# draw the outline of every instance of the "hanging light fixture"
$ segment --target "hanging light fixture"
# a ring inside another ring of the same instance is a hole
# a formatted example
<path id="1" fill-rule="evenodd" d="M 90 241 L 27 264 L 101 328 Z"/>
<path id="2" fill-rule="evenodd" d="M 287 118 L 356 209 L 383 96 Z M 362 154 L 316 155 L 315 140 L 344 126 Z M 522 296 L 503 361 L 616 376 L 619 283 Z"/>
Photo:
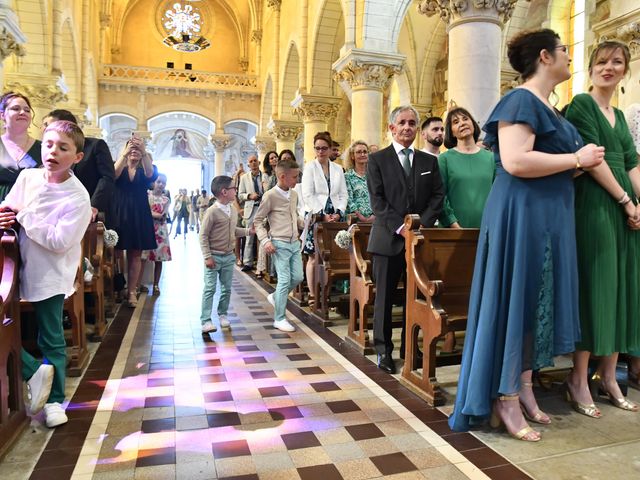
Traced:
<path id="1" fill-rule="evenodd" d="M 179 51 L 186 52 L 196 52 L 207 48 L 211 45 L 205 37 L 199 35 L 201 28 L 201 16 L 199 10 L 188 4 L 183 1 L 174 3 L 174 4 L 164 12 L 163 19 L 163 26 L 167 34 L 163 41 L 167 45 Z"/>

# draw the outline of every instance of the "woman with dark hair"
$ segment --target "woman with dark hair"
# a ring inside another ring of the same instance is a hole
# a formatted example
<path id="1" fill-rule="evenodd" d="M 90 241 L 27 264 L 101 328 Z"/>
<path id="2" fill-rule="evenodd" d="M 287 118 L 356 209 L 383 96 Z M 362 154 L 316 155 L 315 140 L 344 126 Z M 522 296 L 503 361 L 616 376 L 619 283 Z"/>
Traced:
<path id="1" fill-rule="evenodd" d="M 441 154 L 438 159 L 440 171 L 446 195 L 442 214 L 439 219 L 441 226 L 456 228 L 479 228 L 485 204 L 491 188 L 495 174 L 495 162 L 491 153 L 477 145 L 481 129 L 469 111 L 461 107 L 456 107 L 448 113 L 445 123 L 445 134 L 444 143 L 449 150 Z"/>
<path id="2" fill-rule="evenodd" d="M 493 149 L 496 165 L 496 176 L 483 213 L 471 292 L 463 356 L 455 405 L 448 423 L 453 430 L 464 431 L 490 417 L 494 427 L 504 424 L 509 434 L 517 439 L 532 442 L 540 441 L 541 434 L 529 426 L 525 419 L 545 425 L 552 421 L 539 409 L 532 388 L 532 371 L 552 364 L 554 355 L 571 353 L 580 337 L 577 294 L 578 288 L 575 240 L 573 176 L 578 169 L 595 167 L 603 161 L 604 149 L 592 144 L 583 147 L 578 131 L 559 115 L 548 100 L 556 85 L 570 78 L 570 62 L 566 45 L 562 45 L 557 34 L 548 28 L 519 34 L 508 44 L 508 57 L 513 68 L 520 73 L 524 83 L 505 95 L 491 113 L 484 128 L 486 132 L 485 143 Z"/>
<path id="3" fill-rule="evenodd" d="M 591 142 L 605 147 L 605 162 L 576 178 L 575 182 L 576 198 L 575 216 L 578 259 L 580 312 L 582 336 L 574 354 L 574 367 L 567 381 L 568 398 L 579 413 L 596 418 L 602 415 L 594 405 L 588 382 L 588 364 L 591 354 L 599 357 L 598 368 L 592 379 L 593 395 L 597 398 L 599 387 L 613 405 L 621 409 L 637 412 L 639 407 L 625 398 L 616 380 L 616 366 L 619 352 L 627 353 L 640 347 L 640 298 L 640 236 L 638 219 L 640 212 L 636 198 L 640 193 L 640 175 L 636 150 L 623 113 L 611 105 L 611 100 L 620 82 L 629 70 L 630 54 L 627 45 L 616 41 L 606 41 L 598 45 L 591 54 L 588 70 L 593 87 L 589 94 L 578 94 L 571 102 L 566 112 L 566 118 L 575 125 L 585 142 Z"/>
<path id="4" fill-rule="evenodd" d="M 14 92 L 7 92 L 0 99 L 0 118 L 4 124 L 4 131 L 1 136 L 0 147 L 0 201 L 3 200 L 15 182 L 21 170 L 41 166 L 41 142 L 29 136 L 28 129 L 33 119 L 33 111 L 29 99 L 24 95 Z"/>
<path id="5" fill-rule="evenodd" d="M 275 170 L 279 157 L 277 152 L 273 151 L 268 151 L 265 155 L 262 163 L 264 175 L 263 176 L 263 188 L 265 192 L 272 188 L 276 185 L 277 181 Z"/>

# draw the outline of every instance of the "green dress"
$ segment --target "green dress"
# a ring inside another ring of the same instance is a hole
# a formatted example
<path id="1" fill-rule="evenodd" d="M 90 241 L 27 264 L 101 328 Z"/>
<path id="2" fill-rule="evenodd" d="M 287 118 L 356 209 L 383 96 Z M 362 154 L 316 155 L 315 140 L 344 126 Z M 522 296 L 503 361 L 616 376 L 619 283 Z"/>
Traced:
<path id="1" fill-rule="evenodd" d="M 346 214 L 351 214 L 358 211 L 365 217 L 370 217 L 373 213 L 370 202 L 369 192 L 366 181 L 366 173 L 362 177 L 356 173 L 354 169 L 349 169 L 345 174 L 345 179 L 348 195 Z"/>
<path id="2" fill-rule="evenodd" d="M 464 228 L 480 228 L 483 210 L 495 176 L 495 162 L 492 152 L 482 149 L 476 153 L 470 154 L 462 153 L 454 149 L 450 149 L 438 156 L 439 168 L 446 194 L 443 211 L 439 219 L 440 226 L 448 227 L 457 221 Z"/>
<path id="3" fill-rule="evenodd" d="M 587 173 L 576 178 L 575 183 L 576 198 L 575 203 L 579 282 L 579 302 L 582 338 L 576 345 L 577 349 L 591 352 L 596 355 L 609 355 L 615 352 L 626 352 L 640 348 L 639 288 L 640 284 L 640 232 L 627 228 L 625 211 L 610 194 Z M 615 126 L 612 127 L 590 95 L 581 93 L 573 99 L 566 112 L 566 118 L 576 126 L 586 144 L 591 143 L 605 147 L 605 159 L 617 181 L 631 198 L 635 198 L 628 171 L 637 166 L 637 154 L 623 113 L 615 108 Z"/>

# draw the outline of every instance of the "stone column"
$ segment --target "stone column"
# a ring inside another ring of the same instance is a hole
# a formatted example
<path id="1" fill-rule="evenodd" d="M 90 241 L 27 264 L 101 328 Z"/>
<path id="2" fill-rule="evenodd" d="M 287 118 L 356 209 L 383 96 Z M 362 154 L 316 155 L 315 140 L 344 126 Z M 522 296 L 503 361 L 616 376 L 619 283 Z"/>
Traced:
<path id="1" fill-rule="evenodd" d="M 274 11 L 273 63 L 274 67 L 272 75 L 273 94 L 272 101 L 272 118 L 278 118 L 280 111 L 279 105 L 280 85 L 280 32 L 281 6 L 282 0 L 267 0 L 267 6 Z"/>
<path id="2" fill-rule="evenodd" d="M 448 100 L 454 100 L 457 105 L 467 108 L 482 126 L 492 109 L 499 100 L 500 91 L 501 43 L 503 25 L 511 18 L 517 0 L 477 1 L 435 1 L 422 0 L 418 8 L 419 12 L 429 16 L 438 14 L 446 24 L 449 38 L 448 77 Z"/>
<path id="3" fill-rule="evenodd" d="M 280 152 L 285 149 L 289 149 L 295 152 L 295 141 L 298 136 L 303 130 L 302 124 L 299 122 L 275 120 L 271 120 L 267 126 L 270 135 L 271 135 L 275 138 L 276 146 L 276 151 Z"/>
<path id="4" fill-rule="evenodd" d="M 59 76 L 62 72 L 62 28 L 63 6 L 63 2 L 53 2 L 52 9 L 52 66 L 52 73 Z"/>
<path id="5" fill-rule="evenodd" d="M 305 162 L 311 161 L 315 158 L 313 140 L 314 135 L 318 132 L 328 130 L 328 125 L 330 120 L 335 118 L 338 112 L 340 99 L 336 97 L 331 97 L 311 95 L 298 95 L 292 103 L 295 113 L 303 119 L 304 129 L 304 141 L 303 145 Z"/>
<path id="6" fill-rule="evenodd" d="M 276 144 L 272 137 L 266 136 L 256 136 L 255 139 L 255 144 L 259 161 L 262 162 L 265 156 L 268 151 L 276 151 Z"/>
<path id="7" fill-rule="evenodd" d="M 215 134 L 210 136 L 210 139 L 215 149 L 215 176 L 225 175 L 225 164 L 224 155 L 226 147 L 230 144 L 230 139 L 229 135 L 221 134 Z"/>
<path id="8" fill-rule="evenodd" d="M 13 54 L 19 57 L 25 56 L 26 52 L 23 46 L 27 39 L 23 34 L 19 26 L 19 21 L 16 14 L 11 8 L 11 0 L 0 0 L 0 86 L 4 86 L 4 72 L 3 63 L 6 58 Z"/>
<path id="9" fill-rule="evenodd" d="M 351 98 L 351 137 L 353 141 L 360 139 L 370 144 L 381 145 L 382 135 L 382 126 L 387 122 L 383 117 L 383 94 L 388 87 L 393 76 L 401 72 L 404 64 L 404 56 L 398 55 L 384 54 L 353 49 L 348 52 L 332 65 L 335 72 L 334 77 Z"/>

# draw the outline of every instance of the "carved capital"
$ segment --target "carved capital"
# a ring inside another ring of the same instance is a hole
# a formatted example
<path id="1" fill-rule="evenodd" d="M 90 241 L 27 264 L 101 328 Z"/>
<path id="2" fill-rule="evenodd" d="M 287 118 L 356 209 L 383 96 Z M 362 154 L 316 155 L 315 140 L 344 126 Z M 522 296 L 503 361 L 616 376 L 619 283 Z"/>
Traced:
<path id="1" fill-rule="evenodd" d="M 244 57 L 241 57 L 239 60 L 239 65 L 242 71 L 245 73 L 248 71 L 249 63 L 249 62 L 248 58 Z"/>
<path id="2" fill-rule="evenodd" d="M 504 25 L 512 16 L 517 0 L 421 0 L 417 7 L 419 13 L 429 16 L 439 15 L 442 20 L 447 23 L 453 23 L 460 20 L 471 21 L 475 18 L 479 21 L 490 21 L 492 18 Z"/>
<path id="3" fill-rule="evenodd" d="M 219 134 L 215 134 L 210 136 L 211 143 L 212 143 L 216 151 L 217 152 L 226 149 L 230 143 L 230 139 L 229 135 Z"/>
<path id="4" fill-rule="evenodd" d="M 21 93 L 28 97 L 33 105 L 49 108 L 59 103 L 68 101 L 68 97 L 57 84 L 47 85 L 31 85 L 16 81 L 12 81 L 6 83 L 6 89 L 16 91 Z"/>
<path id="5" fill-rule="evenodd" d="M 277 12 L 279 12 L 281 8 L 281 6 L 282 0 L 267 0 L 267 6 Z"/>
<path id="6" fill-rule="evenodd" d="M 101 28 L 107 28 L 111 26 L 111 17 L 112 16 L 107 13 L 101 12 L 99 17 L 100 25 Z"/>
<path id="7" fill-rule="evenodd" d="M 271 120 L 267 126 L 268 131 L 276 140 L 291 142 L 295 141 L 296 139 L 303 130 L 303 126 L 299 122 L 295 122 L 275 120 Z"/>
<path id="8" fill-rule="evenodd" d="M 384 90 L 388 87 L 393 75 L 401 73 L 403 69 L 403 65 L 376 64 L 363 62 L 357 59 L 353 59 L 340 68 L 334 75 L 334 79 L 339 82 L 345 81 L 353 88 L 369 88 L 373 89 Z"/>
<path id="9" fill-rule="evenodd" d="M 290 103 L 295 114 L 303 118 L 304 121 L 327 121 L 336 117 L 338 112 L 340 99 L 336 97 L 326 97 L 310 95 L 299 95 Z"/>
<path id="10" fill-rule="evenodd" d="M 25 56 L 26 52 L 22 44 L 18 42 L 13 34 L 4 27 L 0 33 L 0 62 L 4 61 L 6 58 L 12 54 L 14 54 L 19 57 Z"/>
<path id="11" fill-rule="evenodd" d="M 615 40 L 622 41 L 628 45 L 632 59 L 638 58 L 640 55 L 640 22 L 632 22 L 621 25 L 607 34 L 603 34 L 600 38 L 599 41 Z"/>
<path id="12" fill-rule="evenodd" d="M 251 41 L 259 45 L 261 43 L 262 39 L 262 30 L 260 29 L 256 29 L 258 30 L 253 30 L 251 34 Z"/>
<path id="13" fill-rule="evenodd" d="M 268 151 L 275 151 L 276 145 L 272 137 L 261 136 L 259 137 L 255 137 L 255 146 L 260 155 L 262 155 Z"/>

